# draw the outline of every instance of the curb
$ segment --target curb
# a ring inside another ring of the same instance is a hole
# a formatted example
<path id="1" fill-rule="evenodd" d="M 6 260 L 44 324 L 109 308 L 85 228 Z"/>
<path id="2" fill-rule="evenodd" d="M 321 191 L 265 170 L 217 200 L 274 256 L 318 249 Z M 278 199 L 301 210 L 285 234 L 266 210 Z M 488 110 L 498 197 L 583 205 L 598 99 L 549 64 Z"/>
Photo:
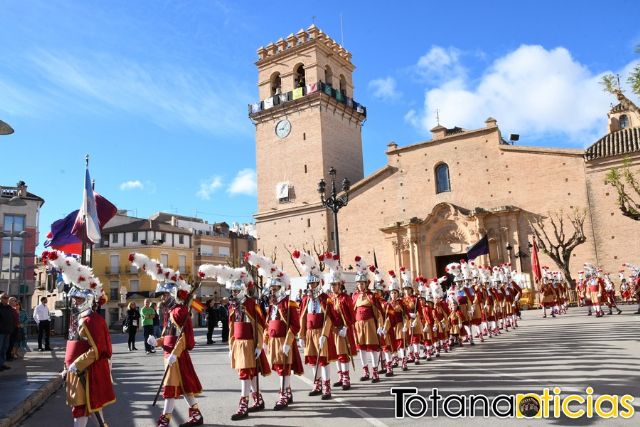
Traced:
<path id="1" fill-rule="evenodd" d="M 0 419 L 0 427 L 12 427 L 17 425 L 33 412 L 45 403 L 45 401 L 61 387 L 64 383 L 62 379 L 58 374 L 50 380 L 17 406 L 10 411 L 4 418 Z"/>

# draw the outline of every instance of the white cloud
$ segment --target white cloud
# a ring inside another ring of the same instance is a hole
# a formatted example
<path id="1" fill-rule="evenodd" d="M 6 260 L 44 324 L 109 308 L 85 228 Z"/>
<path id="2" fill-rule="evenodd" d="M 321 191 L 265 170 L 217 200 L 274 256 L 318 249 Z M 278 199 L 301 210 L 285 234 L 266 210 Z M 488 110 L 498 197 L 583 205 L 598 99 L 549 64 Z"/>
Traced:
<path id="1" fill-rule="evenodd" d="M 243 169 L 238 172 L 236 176 L 227 190 L 228 193 L 232 195 L 240 194 L 247 195 L 251 196 L 256 195 L 257 189 L 257 181 L 256 172 L 252 169 Z"/>
<path id="2" fill-rule="evenodd" d="M 447 80 L 462 78 L 466 77 L 466 71 L 460 63 L 459 59 L 461 54 L 460 50 L 451 47 L 445 48 L 438 46 L 434 46 L 426 54 L 419 58 L 418 62 L 415 68 L 416 73 L 422 78 L 430 82 L 439 82 Z"/>
<path id="3" fill-rule="evenodd" d="M 397 91 L 395 78 L 391 77 L 387 77 L 385 78 L 375 79 L 369 82 L 369 89 L 373 91 L 372 95 L 377 98 L 382 99 L 394 99 L 399 97 L 401 93 Z"/>
<path id="4" fill-rule="evenodd" d="M 222 186 L 222 177 L 216 176 L 200 184 L 200 187 L 196 194 L 196 196 L 204 200 L 210 200 L 211 196 L 216 190 Z"/>
<path id="5" fill-rule="evenodd" d="M 251 131 L 251 127 L 247 126 L 245 105 L 252 101 L 251 88 L 232 77 L 206 70 L 184 69 L 174 65 L 158 64 L 149 65 L 110 55 L 91 55 L 82 58 L 55 52 L 40 51 L 29 56 L 31 66 L 53 86 L 51 93 L 61 92 L 78 106 L 94 111 L 97 106 L 108 107 L 146 118 L 165 128 L 180 125 L 215 134 L 226 134 Z"/>
<path id="6" fill-rule="evenodd" d="M 550 134 L 561 134 L 575 145 L 586 145 L 605 132 L 606 114 L 610 105 L 615 99 L 603 91 L 599 81 L 603 73 L 594 73 L 574 59 L 568 50 L 562 47 L 548 50 L 540 46 L 522 45 L 514 51 L 494 61 L 476 82 L 471 83 L 466 71 L 459 61 L 459 56 L 434 47 L 431 52 L 420 59 L 419 67 L 426 75 L 443 79 L 438 85 L 425 91 L 424 108 L 421 112 L 409 111 L 405 116 L 405 120 L 426 132 L 436 124 L 436 110 L 438 110 L 441 124 L 449 127 L 458 126 L 473 129 L 482 127 L 485 119 L 490 116 L 495 117 L 502 129 L 527 135 L 529 139 L 538 139 Z M 452 70 L 448 78 L 446 70 Z"/>
<path id="7" fill-rule="evenodd" d="M 124 182 L 120 184 L 120 190 L 129 190 L 140 189 L 140 190 L 144 189 L 144 185 L 141 181 L 137 180 L 130 180 Z"/>

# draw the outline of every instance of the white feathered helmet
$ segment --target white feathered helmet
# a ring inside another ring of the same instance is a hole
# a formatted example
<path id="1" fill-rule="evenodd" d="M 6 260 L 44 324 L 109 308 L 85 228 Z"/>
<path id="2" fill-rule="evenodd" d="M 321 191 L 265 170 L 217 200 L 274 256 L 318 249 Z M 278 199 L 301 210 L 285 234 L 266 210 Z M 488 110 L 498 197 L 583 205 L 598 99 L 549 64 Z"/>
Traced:
<path id="1" fill-rule="evenodd" d="M 398 279 L 394 271 L 390 270 L 389 272 L 388 270 L 389 280 L 389 284 L 388 289 L 390 292 L 393 291 L 400 292 L 400 284 Z"/>
<path id="2" fill-rule="evenodd" d="M 147 255 L 139 253 L 131 253 L 128 260 L 139 269 L 143 271 L 153 279 L 158 282 L 156 286 L 155 293 L 157 295 L 164 293 L 168 293 L 173 297 L 182 301 L 186 301 L 192 286 L 188 284 L 180 274 L 180 272 L 164 266 L 155 259 L 150 259 Z"/>
<path id="3" fill-rule="evenodd" d="M 411 271 L 407 270 L 405 267 L 401 267 L 400 269 L 402 281 L 402 288 L 404 289 L 409 288 L 413 290 L 413 286 L 411 276 Z"/>
<path id="4" fill-rule="evenodd" d="M 95 277 L 91 268 L 83 265 L 74 257 L 68 256 L 64 253 L 56 250 L 42 252 L 42 259 L 48 266 L 61 272 L 65 283 L 72 286 L 67 296 L 77 299 L 75 309 L 79 314 L 92 308 L 94 304 L 103 305 L 108 301 L 99 278 Z"/>
<path id="5" fill-rule="evenodd" d="M 335 253 L 328 251 L 320 256 L 320 261 L 324 263 L 329 270 L 325 275 L 325 282 L 330 285 L 335 284 L 341 284 L 343 280 L 342 277 L 342 269 L 340 264 L 340 260 L 339 256 Z"/>
<path id="6" fill-rule="evenodd" d="M 302 272 L 303 276 L 305 276 L 307 285 L 316 284 L 321 283 L 320 270 L 315 258 L 303 251 L 295 250 L 291 253 L 294 261 L 298 266 Z"/>

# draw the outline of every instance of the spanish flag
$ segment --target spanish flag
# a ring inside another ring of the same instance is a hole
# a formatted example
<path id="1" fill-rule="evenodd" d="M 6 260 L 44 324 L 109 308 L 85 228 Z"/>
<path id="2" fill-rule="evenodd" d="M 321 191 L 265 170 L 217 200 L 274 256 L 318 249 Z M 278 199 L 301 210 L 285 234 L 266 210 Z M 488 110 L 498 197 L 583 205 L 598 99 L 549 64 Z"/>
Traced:
<path id="1" fill-rule="evenodd" d="M 200 301 L 199 300 L 194 298 L 191 303 L 191 308 L 195 309 L 198 313 L 202 313 L 205 309 L 205 304 Z"/>

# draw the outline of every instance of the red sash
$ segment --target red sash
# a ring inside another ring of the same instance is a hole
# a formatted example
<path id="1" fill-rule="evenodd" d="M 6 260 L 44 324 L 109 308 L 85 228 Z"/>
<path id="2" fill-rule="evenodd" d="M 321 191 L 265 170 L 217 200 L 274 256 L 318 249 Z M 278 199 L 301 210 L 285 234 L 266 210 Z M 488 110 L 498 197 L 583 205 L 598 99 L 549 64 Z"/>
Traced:
<path id="1" fill-rule="evenodd" d="M 307 316 L 307 329 L 311 330 L 312 329 L 320 329 L 323 327 L 324 319 L 324 314 L 322 313 L 309 313 Z"/>
<path id="2" fill-rule="evenodd" d="M 270 337 L 285 337 L 287 332 L 287 326 L 285 322 L 281 320 L 270 320 L 268 326 L 268 333 Z"/>
<path id="3" fill-rule="evenodd" d="M 356 308 L 356 320 L 359 321 L 365 321 L 374 317 L 373 315 L 373 311 L 372 307 L 368 306 L 360 306 Z"/>
<path id="4" fill-rule="evenodd" d="M 236 339 L 242 339 L 246 340 L 253 339 L 254 335 L 253 334 L 253 325 L 249 322 L 234 322 L 234 326 L 233 337 Z"/>

